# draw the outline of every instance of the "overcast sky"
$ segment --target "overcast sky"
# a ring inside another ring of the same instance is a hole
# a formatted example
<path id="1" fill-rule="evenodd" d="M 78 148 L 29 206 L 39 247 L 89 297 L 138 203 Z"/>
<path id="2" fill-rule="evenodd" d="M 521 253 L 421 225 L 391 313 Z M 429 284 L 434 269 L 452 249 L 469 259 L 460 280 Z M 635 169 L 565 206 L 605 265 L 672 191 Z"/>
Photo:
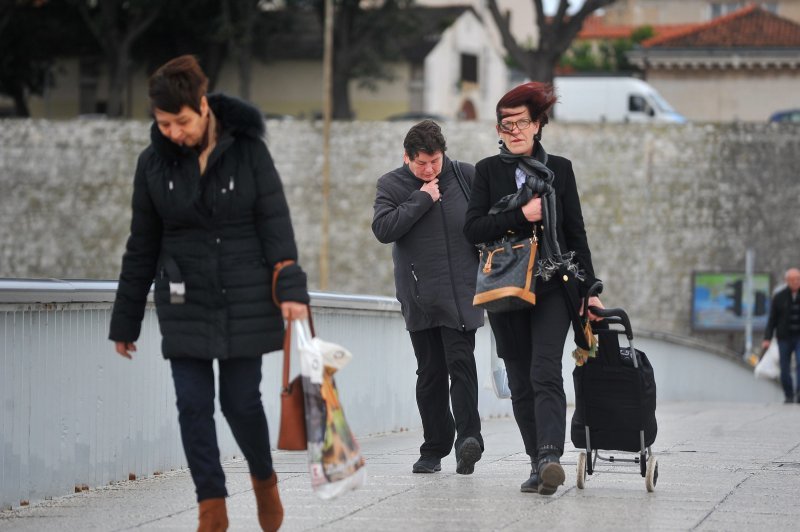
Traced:
<path id="1" fill-rule="evenodd" d="M 543 6 L 546 14 L 550 15 L 555 14 L 558 5 L 560 0 L 544 0 Z M 572 0 L 570 12 L 573 12 L 581 6 L 584 2 L 584 0 Z"/>

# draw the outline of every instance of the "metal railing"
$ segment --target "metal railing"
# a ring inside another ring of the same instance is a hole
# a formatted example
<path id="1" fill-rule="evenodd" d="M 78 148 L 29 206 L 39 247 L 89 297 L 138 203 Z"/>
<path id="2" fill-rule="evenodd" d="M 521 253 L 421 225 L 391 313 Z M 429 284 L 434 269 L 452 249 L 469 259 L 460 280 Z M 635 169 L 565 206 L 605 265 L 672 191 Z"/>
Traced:
<path id="1" fill-rule="evenodd" d="M 186 466 L 180 439 L 171 373 L 160 353 L 160 336 L 154 306 L 149 302 L 133 361 L 117 356 L 106 334 L 117 283 L 108 281 L 0 279 L 0 509 L 134 477 L 148 476 Z M 353 362 L 336 375 L 347 418 L 356 435 L 361 436 L 419 427 L 415 395 L 416 362 L 398 305 L 394 298 L 326 293 L 312 293 L 312 307 L 318 336 L 346 347 L 354 354 Z M 275 352 L 264 357 L 262 395 L 274 445 L 278 430 L 281 357 Z M 508 415 L 511 411 L 510 402 L 497 400 L 491 390 L 482 386 L 479 398 L 483 415 Z M 240 453 L 217 407 L 218 440 L 223 459 Z M 486 353 L 491 347 L 486 327 L 478 334 L 478 349 Z M 480 360 L 481 374 L 488 375 L 488 361 Z"/>
<path id="2" fill-rule="evenodd" d="M 0 509 L 130 478 L 148 476 L 186 466 L 179 433 L 173 386 L 169 367 L 160 354 L 160 336 L 154 306 L 149 302 L 133 361 L 117 356 L 106 334 L 117 283 L 110 281 L 0 279 Z M 416 361 L 397 301 L 386 297 L 312 292 L 312 307 L 318 336 L 349 348 L 355 358 L 336 378 L 348 420 L 357 437 L 420 427 L 415 397 Z M 753 379 L 752 373 L 739 362 L 684 339 L 659 337 L 645 332 L 638 335 L 637 348 L 646 351 L 655 370 L 660 400 L 781 401 L 780 388 L 773 382 Z M 511 401 L 497 399 L 490 384 L 490 352 L 494 347 L 488 325 L 479 329 L 476 339 L 476 362 L 479 379 L 479 406 L 482 417 L 511 415 Z M 271 430 L 271 441 L 276 442 L 279 414 L 279 394 L 282 357 L 275 353 L 264 356 L 261 392 Z M 218 440 L 223 459 L 240 454 L 227 425 L 217 409 Z M 562 375 L 568 402 L 573 402 L 571 338 L 566 341 Z"/>

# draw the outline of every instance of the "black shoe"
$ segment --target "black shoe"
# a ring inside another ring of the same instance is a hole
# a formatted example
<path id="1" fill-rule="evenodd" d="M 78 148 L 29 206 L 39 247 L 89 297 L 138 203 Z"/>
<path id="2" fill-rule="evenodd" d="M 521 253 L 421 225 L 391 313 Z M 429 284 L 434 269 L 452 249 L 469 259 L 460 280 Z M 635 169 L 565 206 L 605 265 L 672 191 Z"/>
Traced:
<path id="1" fill-rule="evenodd" d="M 538 493 L 542 495 L 550 495 L 554 494 L 559 486 L 564 484 L 565 478 L 564 470 L 560 464 L 558 455 L 554 454 L 549 454 L 539 459 L 538 470 L 539 484 Z"/>
<path id="2" fill-rule="evenodd" d="M 784 402 L 784 404 L 788 404 L 796 402 L 790 397 L 785 397 Z"/>
<path id="3" fill-rule="evenodd" d="M 431 456 L 421 456 L 417 462 L 413 464 L 412 471 L 414 473 L 432 473 L 437 472 L 441 470 L 441 462 L 440 458 L 435 457 Z"/>
<path id="4" fill-rule="evenodd" d="M 472 474 L 474 471 L 474 464 L 479 461 L 482 455 L 481 445 L 475 437 L 469 437 L 465 439 L 457 453 L 457 465 L 456 472 L 459 474 Z"/>
<path id="5" fill-rule="evenodd" d="M 535 460 L 531 462 L 532 467 L 529 479 L 522 483 L 520 487 L 520 491 L 526 493 L 538 493 L 539 484 L 538 465 L 538 461 Z"/>

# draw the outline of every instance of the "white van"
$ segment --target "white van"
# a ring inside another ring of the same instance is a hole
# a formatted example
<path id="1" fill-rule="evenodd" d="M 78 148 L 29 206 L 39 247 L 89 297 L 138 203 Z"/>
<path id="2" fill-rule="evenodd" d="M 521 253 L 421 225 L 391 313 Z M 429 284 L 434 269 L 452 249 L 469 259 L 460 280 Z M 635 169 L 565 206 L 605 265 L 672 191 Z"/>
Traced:
<path id="1" fill-rule="evenodd" d="M 686 118 L 676 112 L 666 100 L 649 84 L 639 79 L 628 77 L 556 77 L 554 83 L 559 99 L 554 109 L 553 117 L 556 122 L 593 122 L 686 123 Z"/>

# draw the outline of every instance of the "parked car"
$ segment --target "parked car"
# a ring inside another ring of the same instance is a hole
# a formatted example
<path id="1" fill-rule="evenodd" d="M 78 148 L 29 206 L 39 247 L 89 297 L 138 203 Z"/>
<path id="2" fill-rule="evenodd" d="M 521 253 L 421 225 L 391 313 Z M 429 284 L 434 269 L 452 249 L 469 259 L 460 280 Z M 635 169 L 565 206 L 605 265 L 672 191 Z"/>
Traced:
<path id="1" fill-rule="evenodd" d="M 778 111 L 772 114 L 769 119 L 769 122 L 784 123 L 800 123 L 800 109 L 791 109 L 787 110 Z"/>

